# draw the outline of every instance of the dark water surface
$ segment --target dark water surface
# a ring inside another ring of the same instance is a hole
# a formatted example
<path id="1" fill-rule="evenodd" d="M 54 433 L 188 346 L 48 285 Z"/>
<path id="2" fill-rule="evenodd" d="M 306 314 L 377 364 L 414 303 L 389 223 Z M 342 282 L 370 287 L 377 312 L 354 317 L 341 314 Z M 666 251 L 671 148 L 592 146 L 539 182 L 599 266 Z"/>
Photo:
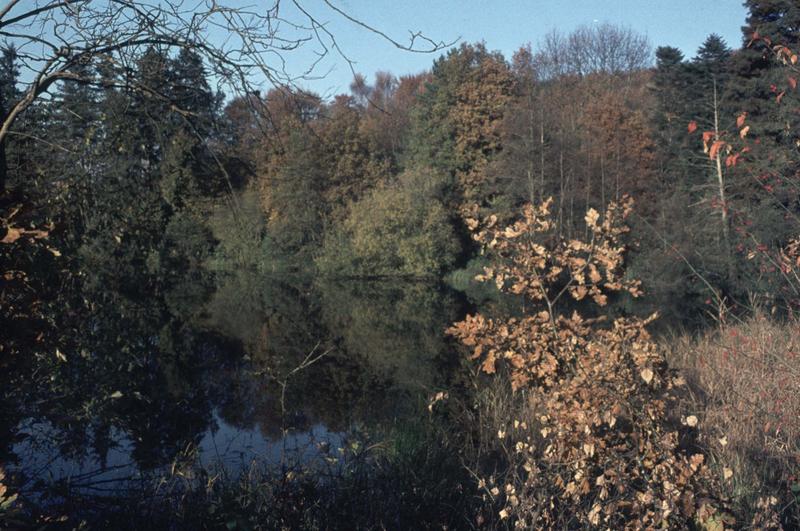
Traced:
<path id="1" fill-rule="evenodd" d="M 428 396 L 451 385 L 460 357 L 443 333 L 446 327 L 463 316 L 467 306 L 457 294 L 437 284 L 386 282 L 304 282 L 268 280 L 254 274 L 220 275 L 202 287 L 190 280 L 147 298 L 94 295 L 83 314 L 54 316 L 65 333 L 62 345 L 32 344 L 27 363 L 6 368 L 2 378 L 4 401 L 0 423 L 0 462 L 27 496 L 52 496 L 56 493 L 116 494 L 185 465 L 235 476 L 255 461 L 277 467 L 311 460 L 350 443 L 357 432 L 379 435 L 406 419 L 425 414 Z"/>

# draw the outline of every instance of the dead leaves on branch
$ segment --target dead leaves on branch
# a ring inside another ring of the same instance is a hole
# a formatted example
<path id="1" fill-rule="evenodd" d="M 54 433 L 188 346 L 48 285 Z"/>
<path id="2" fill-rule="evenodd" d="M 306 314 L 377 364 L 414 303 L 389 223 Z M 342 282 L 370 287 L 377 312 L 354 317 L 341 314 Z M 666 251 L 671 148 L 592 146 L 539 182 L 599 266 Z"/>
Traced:
<path id="1" fill-rule="evenodd" d="M 11 244 L 23 237 L 38 239 L 46 238 L 49 236 L 49 232 L 41 230 L 30 230 L 14 227 L 6 227 L 7 231 L 4 237 L 0 239 L 0 243 L 7 244 Z"/>
<path id="2" fill-rule="evenodd" d="M 588 241 L 574 240 L 554 241 L 552 233 L 554 226 L 550 213 L 552 198 L 537 206 L 529 205 L 524 208 L 522 218 L 511 225 L 500 229 L 496 228 L 496 216 L 491 216 L 481 223 L 474 218 L 467 218 L 467 224 L 473 231 L 473 238 L 484 246 L 486 251 L 499 258 L 499 264 L 485 269 L 484 274 L 478 276 L 477 280 L 494 282 L 499 289 L 527 297 L 532 300 L 557 302 L 566 292 L 578 301 L 588 297 L 601 306 L 606 305 L 609 293 L 625 291 L 636 297 L 641 294 L 639 281 L 624 280 L 622 268 L 624 248 L 619 239 L 628 229 L 623 222 L 632 209 L 632 200 L 626 197 L 620 204 L 611 204 L 603 218 L 593 209 L 586 213 L 585 222 L 592 236 Z"/>
<path id="3" fill-rule="evenodd" d="M 478 279 L 494 283 L 503 291 L 525 296 L 539 307 L 522 318 L 490 319 L 478 314 L 453 325 L 447 332 L 462 342 L 485 374 L 506 373 L 514 390 L 524 389 L 537 425 L 528 427 L 525 422 L 516 422 L 513 433 L 503 433 L 504 444 L 511 444 L 516 456 L 505 489 L 492 496 L 503 500 L 501 518 L 515 518 L 517 527 L 551 528 L 564 526 L 568 517 L 573 525 L 620 529 L 679 528 L 693 520 L 706 521 L 718 513 L 702 494 L 710 476 L 703 455 L 683 450 L 694 429 L 669 418 L 684 382 L 669 371 L 662 354 L 645 328 L 654 318 L 585 318 L 579 311 L 561 312 L 565 294 L 588 309 L 606 306 L 610 293 L 641 294 L 639 281 L 624 278 L 624 246 L 620 239 L 628 230 L 623 221 L 632 210 L 630 198 L 610 206 L 602 217 L 595 209 L 586 213 L 587 240 L 563 240 L 555 236 L 555 223 L 550 214 L 551 201 L 525 207 L 519 220 L 507 227 L 498 227 L 494 215 L 482 221 L 467 219 L 475 238 L 495 260 Z"/>
<path id="4" fill-rule="evenodd" d="M 35 240 L 44 240 L 48 238 L 50 234 L 50 230 L 26 229 L 11 226 L 1 227 L 5 230 L 5 234 L 1 240 L 0 238 L 0 244 L 5 244 L 10 245 L 22 240 L 34 241 Z M 48 245 L 44 244 L 43 248 L 56 257 L 60 257 L 62 252 Z"/>
<path id="5" fill-rule="evenodd" d="M 50 230 L 54 229 L 51 225 L 48 230 L 26 229 L 20 227 L 16 227 L 11 224 L 12 220 L 20 211 L 22 207 L 18 206 L 11 210 L 7 217 L 0 217 L 0 235 L 4 236 L 0 239 L 0 243 L 5 244 L 13 244 L 22 238 L 37 239 L 47 238 Z"/>
<path id="6" fill-rule="evenodd" d="M 11 209 L 8 217 L 0 217 L 0 244 L 11 245 L 21 241 L 27 241 L 31 242 L 39 240 L 45 240 L 49 238 L 50 234 L 56 226 L 51 222 L 42 229 L 30 228 L 25 228 L 14 225 L 12 221 L 20 212 L 22 208 L 20 205 Z M 41 244 L 43 248 L 58 258 L 62 254 L 56 249 L 46 244 Z"/>

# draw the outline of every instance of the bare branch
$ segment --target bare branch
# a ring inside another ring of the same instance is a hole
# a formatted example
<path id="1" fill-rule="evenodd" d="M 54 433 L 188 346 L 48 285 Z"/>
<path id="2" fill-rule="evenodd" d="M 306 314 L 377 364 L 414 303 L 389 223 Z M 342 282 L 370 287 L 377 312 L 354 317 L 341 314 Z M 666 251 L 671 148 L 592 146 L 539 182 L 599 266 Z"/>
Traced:
<path id="1" fill-rule="evenodd" d="M 376 28 L 365 23 L 332 4 L 329 0 L 324 0 L 325 4 L 333 10 L 351 22 L 373 33 L 378 35 L 398 48 L 407 51 L 417 53 L 434 53 L 440 51 L 453 45 L 459 41 L 459 37 L 450 42 L 439 41 L 435 41 L 427 37 L 420 32 L 410 32 L 410 41 L 407 46 L 391 38 L 390 36 Z M 422 49 L 415 47 L 418 40 L 428 45 L 427 47 Z"/>
<path id="2" fill-rule="evenodd" d="M 82 83 L 101 85 L 100 73 L 90 68 L 77 76 L 76 67 L 106 61 L 125 66 L 130 65 L 150 47 L 164 51 L 191 48 L 201 56 L 211 76 L 219 85 L 241 95 L 253 94 L 264 82 L 290 94 L 298 91 L 297 81 L 317 78 L 322 61 L 332 53 L 343 59 L 355 74 L 354 63 L 340 46 L 333 32 L 300 0 L 292 0 L 290 17 L 283 13 L 280 0 L 250 6 L 236 5 L 229 0 L 43 0 L 24 2 L 10 0 L 0 11 L 0 35 L 15 45 L 22 72 L 23 95 L 5 113 L 0 124 L 0 147 L 16 119 L 38 99 L 44 97 L 56 82 L 67 79 Z M 324 0 L 325 4 L 349 23 L 375 34 L 400 49 L 417 53 L 433 53 L 452 44 L 434 40 L 412 31 L 409 44 L 402 44 L 376 28 L 334 5 L 331 0 Z M 291 54 L 312 42 L 319 46 L 315 56 L 304 65 L 291 60 Z"/>

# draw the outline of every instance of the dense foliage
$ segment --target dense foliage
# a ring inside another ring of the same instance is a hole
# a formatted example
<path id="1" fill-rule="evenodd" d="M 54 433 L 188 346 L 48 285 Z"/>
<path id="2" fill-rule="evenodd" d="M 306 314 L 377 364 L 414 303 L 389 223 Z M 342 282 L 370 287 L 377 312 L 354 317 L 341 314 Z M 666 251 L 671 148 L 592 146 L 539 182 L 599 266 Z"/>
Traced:
<path id="1" fill-rule="evenodd" d="M 263 388 L 219 380 L 208 367 L 225 366 L 235 380 L 245 366 L 280 390 L 280 402 L 263 405 L 260 415 L 285 421 L 287 378 L 314 357 L 323 334 L 335 337 L 323 348 L 348 351 L 319 364 L 318 380 L 288 392 L 289 398 L 322 403 L 361 393 L 364 410 L 402 365 L 409 387 L 472 389 L 461 404 L 444 390 L 435 393 L 427 411 L 457 434 L 424 424 L 434 449 L 365 460 L 326 497 L 316 479 L 258 478 L 259 488 L 239 498 L 234 487 L 185 488 L 181 517 L 191 523 L 195 503 L 239 514 L 253 501 L 252 524 L 319 525 L 325 515 L 305 508 L 324 502 L 328 512 L 345 500 L 340 516 L 389 525 L 422 515 L 383 493 L 395 521 L 361 513 L 349 493 L 390 476 L 410 499 L 445 524 L 558 528 L 702 528 L 798 526 L 797 429 L 789 409 L 796 404 L 794 338 L 800 294 L 800 189 L 798 68 L 800 11 L 794 0 L 751 0 L 741 48 L 710 34 L 691 59 L 670 45 L 656 49 L 630 29 L 601 25 L 545 35 L 537 47 L 523 46 L 509 59 L 482 43 L 457 45 L 435 60 L 429 72 L 399 78 L 380 71 L 372 82 L 358 74 L 348 93 L 329 98 L 284 85 L 239 96 L 219 93 L 200 45 L 177 48 L 147 43 L 121 63 L 101 54 L 74 60 L 18 118 L 0 146 L 0 363 L 4 417 L 9 431 L 25 418 L 42 414 L 65 434 L 64 450 L 76 455 L 91 447 L 107 454 L 111 429 L 125 429 L 139 442 L 159 439 L 173 444 L 163 456 L 135 447 L 142 464 L 165 467 L 210 424 L 214 402 L 233 423 L 256 418 L 254 411 L 238 411 Z M 468 347 L 481 373 L 463 381 L 435 382 L 432 368 L 418 365 L 413 352 L 445 352 L 445 324 L 459 319 L 451 301 L 440 305 L 423 282 L 382 297 L 378 311 L 335 281 L 359 279 L 365 292 L 382 292 L 366 281 L 393 277 L 411 281 L 451 279 L 481 311 L 452 324 L 447 333 Z M 715 360 L 716 373 L 696 356 L 664 352 L 649 330 L 654 326 L 700 330 L 713 322 L 720 330 L 683 343 Z M 18 51 L 8 42 L 0 55 L 0 116 L 23 100 Z M 441 466 L 470 497 L 433 496 L 436 478 L 418 478 L 408 460 L 418 456 Z M 508 388 L 509 404 L 486 409 L 488 373 Z M 21 506 L 0 467 L 0 519 Z M 317 278 L 319 295 L 272 282 L 291 275 Z M 223 336 L 237 338 L 238 359 L 224 359 Z M 740 490 L 749 470 L 768 495 Z M 261 298 L 271 305 L 266 320 L 250 320 Z M 759 343 L 739 348 L 740 334 L 760 335 Z M 474 464 L 475 482 L 464 488 L 461 475 Z M 332 413 L 327 424 L 345 429 L 346 420 Z M 446 504 L 458 504 L 465 518 L 446 513 Z M 691 381 L 676 373 L 667 360 L 679 362 Z M 9 453 L 13 434 L 2 434 Z M 209 318 L 219 330 L 203 330 Z M 275 516 L 270 503 L 289 514 Z M 734 398 L 728 388 L 747 388 Z M 760 451 L 769 461 L 755 466 Z"/>
<path id="2" fill-rule="evenodd" d="M 637 198 L 636 245 L 629 266 L 648 288 L 649 298 L 628 308 L 644 315 L 657 307 L 669 319 L 697 325 L 712 298 L 739 312 L 750 294 L 781 292 L 770 265 L 747 263 L 753 251 L 783 248 L 794 236 L 798 205 L 792 194 L 795 188 L 792 126 L 795 88 L 762 39 L 782 39 L 795 11 L 779 3 L 753 3 L 741 51 L 732 49 L 718 35 L 709 36 L 691 60 L 667 45 L 656 50 L 656 65 L 650 68 L 648 43 L 629 30 L 611 27 L 581 28 L 568 35 L 548 34 L 536 49 L 524 45 L 508 60 L 482 43 L 460 45 L 435 61 L 429 73 L 398 78 L 382 71 L 372 84 L 357 75 L 350 92 L 327 102 L 315 94 L 284 88 L 228 99 L 211 91 L 201 57 L 187 48 L 174 56 L 153 46 L 126 69 L 98 60 L 75 66 L 105 81 L 99 86 L 64 80 L 54 98 L 34 103 L 3 150 L 9 173 L 8 193 L 24 191 L 26 204 L 47 210 L 39 226 L 52 221 L 65 240 L 64 256 L 78 249 L 91 268 L 115 254 L 121 268 L 156 269 L 165 259 L 158 243 L 166 231 L 197 260 L 231 265 L 229 245 L 245 236 L 249 250 L 237 249 L 235 261 L 261 271 L 314 272 L 328 276 L 437 276 L 463 266 L 477 254 L 467 235 L 466 218 L 490 212 L 507 221 L 525 203 L 550 197 L 560 236 L 580 236 L 583 210 L 602 209 L 625 193 Z M 2 61 L 3 102 L 18 99 L 14 48 L 6 48 Z M 745 149 L 728 142 L 740 134 L 754 140 Z M 251 209 L 253 194 L 260 196 L 261 213 Z M 213 234 L 224 243 L 212 258 Z M 736 122 L 746 116 L 746 130 Z M 732 148 L 740 155 L 731 163 Z"/>

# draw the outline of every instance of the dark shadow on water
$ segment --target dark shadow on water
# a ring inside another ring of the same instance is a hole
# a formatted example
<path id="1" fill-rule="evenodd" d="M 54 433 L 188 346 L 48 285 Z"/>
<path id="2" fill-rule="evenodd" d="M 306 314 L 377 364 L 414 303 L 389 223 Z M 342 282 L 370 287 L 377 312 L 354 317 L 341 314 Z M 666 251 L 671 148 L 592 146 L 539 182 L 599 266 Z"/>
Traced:
<path id="1" fill-rule="evenodd" d="M 312 461 L 345 444 L 355 431 L 377 438 L 402 422 L 423 415 L 430 394 L 451 387 L 460 361 L 443 331 L 463 315 L 467 304 L 454 292 L 437 284 L 405 282 L 308 282 L 268 279 L 252 274 L 219 275 L 213 282 L 176 282 L 156 296 L 135 298 L 84 287 L 72 295 L 81 303 L 61 305 L 79 310 L 55 312 L 52 319 L 65 331 L 55 340 L 36 344 L 2 375 L 4 404 L 0 424 L 0 460 L 21 493 L 45 503 L 78 492 L 83 496 L 123 492 L 132 485 L 189 464 L 234 477 L 255 461 L 278 468 Z"/>

